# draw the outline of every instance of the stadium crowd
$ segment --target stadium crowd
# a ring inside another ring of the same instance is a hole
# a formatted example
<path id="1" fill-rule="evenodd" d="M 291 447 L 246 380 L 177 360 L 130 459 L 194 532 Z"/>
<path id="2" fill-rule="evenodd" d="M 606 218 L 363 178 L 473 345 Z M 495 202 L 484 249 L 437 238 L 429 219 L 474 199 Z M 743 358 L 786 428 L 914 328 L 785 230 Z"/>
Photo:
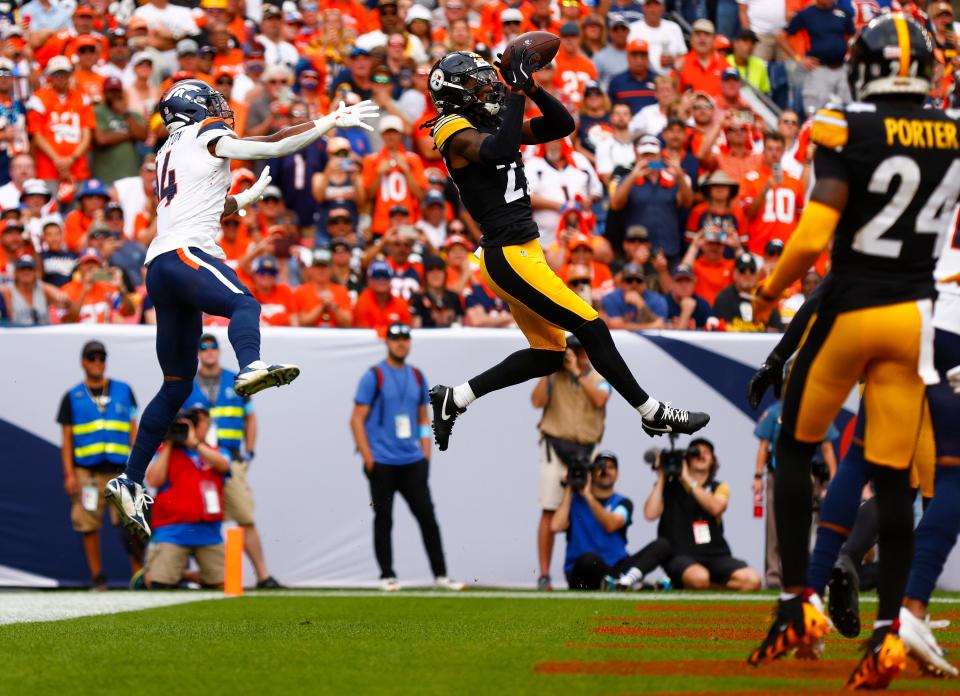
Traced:
<path id="1" fill-rule="evenodd" d="M 211 84 L 228 98 L 240 136 L 261 136 L 319 116 L 337 103 L 373 99 L 382 111 L 374 132 L 343 130 L 306 151 L 268 162 L 275 181 L 259 202 L 223 219 L 220 246 L 262 306 L 261 321 L 269 325 L 385 328 L 396 320 L 422 327 L 514 325 L 508 309 L 485 283 L 473 254 L 480 231 L 463 209 L 425 124 L 438 114 L 427 93 L 432 63 L 452 50 L 473 50 L 492 61 L 512 37 L 535 28 L 560 35 L 556 61 L 535 75 L 541 86 L 559 97 L 579 121 L 572 139 L 525 148 L 528 187 L 548 262 L 570 286 L 599 309 L 612 328 L 779 331 L 829 268 L 824 256 L 766 323 L 754 321 L 748 294 L 775 265 L 800 216 L 811 177 L 810 116 L 830 101 L 850 100 L 842 63 L 847 39 L 884 6 L 896 5 L 926 24 L 936 40 L 939 69 L 930 104 L 944 105 L 953 91 L 957 52 L 951 3 L 886 0 L 717 0 L 713 1 L 469 0 L 302 0 L 278 5 L 238 0 L 82 2 L 31 0 L 0 19 L 0 323 L 18 326 L 63 322 L 153 323 L 141 262 L 155 233 L 156 207 L 176 191 L 176 173 L 153 155 L 167 135 L 156 106 L 163 91 L 179 78 L 196 77 Z M 234 162 L 233 193 L 251 186 L 265 163 Z"/>

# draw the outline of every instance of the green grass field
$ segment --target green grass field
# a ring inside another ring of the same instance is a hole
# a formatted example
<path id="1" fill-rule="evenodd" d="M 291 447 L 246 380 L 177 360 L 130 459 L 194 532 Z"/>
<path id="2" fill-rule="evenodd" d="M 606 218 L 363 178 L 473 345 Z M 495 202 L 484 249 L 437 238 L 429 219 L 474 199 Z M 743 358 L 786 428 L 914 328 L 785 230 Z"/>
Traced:
<path id="1" fill-rule="evenodd" d="M 356 694 L 399 693 L 434 694 L 505 694 L 752 693 L 837 691 L 857 659 L 858 642 L 830 636 L 824 661 L 813 664 L 788 659 L 761 669 L 748 668 L 743 659 L 764 634 L 772 601 L 687 600 L 691 597 L 677 592 L 631 598 L 548 596 L 464 592 L 459 595 L 290 592 L 282 595 L 250 594 L 238 599 L 204 601 L 157 609 L 68 620 L 0 626 L 0 694 L 128 694 L 132 696 L 187 694 Z M 960 682 L 923 678 L 912 664 L 891 690 L 959 692 Z M 953 626 L 936 634 L 943 645 L 960 653 L 960 604 L 933 604 L 934 617 L 952 619 Z M 51 592 L 51 604 L 66 593 Z M 876 606 L 866 603 L 865 620 Z"/>

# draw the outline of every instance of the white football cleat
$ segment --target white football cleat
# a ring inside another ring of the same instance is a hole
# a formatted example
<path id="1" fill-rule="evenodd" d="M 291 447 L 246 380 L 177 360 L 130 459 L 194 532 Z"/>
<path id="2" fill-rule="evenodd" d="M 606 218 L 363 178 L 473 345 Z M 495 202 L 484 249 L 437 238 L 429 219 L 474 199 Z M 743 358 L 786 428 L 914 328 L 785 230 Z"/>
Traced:
<path id="1" fill-rule="evenodd" d="M 129 479 L 122 474 L 107 483 L 104 490 L 105 499 L 112 503 L 119 512 L 121 524 L 130 531 L 144 539 L 150 539 L 151 531 L 146 518 L 147 506 L 153 503 L 153 498 L 146 494 L 143 486 Z"/>
<path id="2" fill-rule="evenodd" d="M 285 385 L 290 383 L 300 375 L 300 368 L 294 365 L 280 364 L 268 365 L 260 360 L 249 365 L 240 371 L 234 380 L 234 392 L 241 397 L 249 397 L 267 388 Z"/>
<path id="3" fill-rule="evenodd" d="M 917 618 L 905 607 L 901 607 L 899 617 L 900 624 L 899 635 L 909 654 L 919 665 L 924 672 L 940 676 L 958 676 L 958 669 L 945 660 L 943 649 L 939 646 L 930 629 L 928 622 Z"/>
<path id="4" fill-rule="evenodd" d="M 465 585 L 463 582 L 452 579 L 446 576 L 438 576 L 435 580 L 435 588 L 452 591 L 460 591 L 464 589 Z"/>
<path id="5" fill-rule="evenodd" d="M 389 592 L 398 591 L 401 589 L 400 582 L 394 577 L 389 578 L 385 578 L 380 580 L 380 586 L 381 590 Z"/>

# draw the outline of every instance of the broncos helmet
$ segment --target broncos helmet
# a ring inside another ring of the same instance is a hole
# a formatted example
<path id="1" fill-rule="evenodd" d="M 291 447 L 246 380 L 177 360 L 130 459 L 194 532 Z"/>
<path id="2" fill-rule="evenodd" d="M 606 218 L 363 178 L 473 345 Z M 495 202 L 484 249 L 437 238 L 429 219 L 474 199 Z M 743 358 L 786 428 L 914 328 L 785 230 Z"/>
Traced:
<path id="1" fill-rule="evenodd" d="M 200 122 L 210 117 L 223 118 L 232 129 L 234 127 L 232 110 L 223 95 L 201 80 L 195 79 L 185 79 L 174 83 L 163 95 L 159 103 L 160 114 L 169 132 L 173 132 L 182 126 Z"/>
<path id="2" fill-rule="evenodd" d="M 457 51 L 447 55 L 435 63 L 429 76 L 429 91 L 434 104 L 441 115 L 447 115 L 452 113 L 469 114 L 483 120 L 492 120 L 496 118 L 506 99 L 506 86 L 502 83 L 496 70 L 480 54 L 464 51 Z M 481 95 L 487 85 L 491 85 L 493 89 Z"/>
<path id="3" fill-rule="evenodd" d="M 880 15 L 864 27 L 850 45 L 847 61 L 847 74 L 853 97 L 858 100 L 880 95 L 914 95 L 920 100 L 931 91 L 935 60 L 933 43 L 928 31 L 911 18 L 901 13 Z"/>

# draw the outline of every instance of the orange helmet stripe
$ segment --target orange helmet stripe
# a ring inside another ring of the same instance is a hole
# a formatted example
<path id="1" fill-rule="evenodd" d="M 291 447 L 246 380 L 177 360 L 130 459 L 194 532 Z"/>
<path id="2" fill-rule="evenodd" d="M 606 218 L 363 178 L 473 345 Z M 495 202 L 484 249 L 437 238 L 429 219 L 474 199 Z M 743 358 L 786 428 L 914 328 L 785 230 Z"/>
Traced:
<path id="1" fill-rule="evenodd" d="M 894 13 L 893 18 L 897 34 L 899 50 L 899 63 L 898 76 L 903 77 L 910 77 L 910 64 L 911 48 L 908 25 L 903 13 Z"/>

